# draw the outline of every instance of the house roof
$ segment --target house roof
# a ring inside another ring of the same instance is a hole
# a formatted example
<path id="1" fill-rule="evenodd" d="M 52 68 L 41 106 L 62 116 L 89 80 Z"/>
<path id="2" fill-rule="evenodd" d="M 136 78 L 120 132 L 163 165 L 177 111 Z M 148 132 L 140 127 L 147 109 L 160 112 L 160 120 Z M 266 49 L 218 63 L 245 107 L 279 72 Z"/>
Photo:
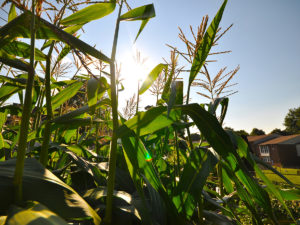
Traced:
<path id="1" fill-rule="evenodd" d="M 293 144 L 300 143 L 300 135 L 290 135 L 288 136 L 281 136 L 277 138 L 261 143 L 260 145 L 278 144 Z"/>
<path id="2" fill-rule="evenodd" d="M 280 136 L 281 135 L 275 134 L 269 134 L 267 135 L 250 136 L 247 136 L 248 142 L 250 143 L 257 144 L 268 141 L 268 140 L 273 139 L 274 139 Z"/>
<path id="3" fill-rule="evenodd" d="M 256 136 L 247 136 L 247 138 L 249 142 L 253 142 L 264 138 L 268 136 L 269 135 L 260 135 Z"/>

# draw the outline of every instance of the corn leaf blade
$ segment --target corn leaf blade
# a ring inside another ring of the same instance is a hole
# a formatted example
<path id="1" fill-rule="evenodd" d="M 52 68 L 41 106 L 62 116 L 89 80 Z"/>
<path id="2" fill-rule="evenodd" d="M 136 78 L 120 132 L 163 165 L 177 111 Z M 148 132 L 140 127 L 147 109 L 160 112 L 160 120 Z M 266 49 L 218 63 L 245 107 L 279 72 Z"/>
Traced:
<path id="1" fill-rule="evenodd" d="M 74 13 L 67 17 L 62 20 L 61 23 L 63 25 L 72 25 L 85 24 L 91 21 L 99 19 L 113 12 L 116 6 L 116 4 L 115 3 L 103 2 L 104 3 L 99 3 L 91 5 Z"/>

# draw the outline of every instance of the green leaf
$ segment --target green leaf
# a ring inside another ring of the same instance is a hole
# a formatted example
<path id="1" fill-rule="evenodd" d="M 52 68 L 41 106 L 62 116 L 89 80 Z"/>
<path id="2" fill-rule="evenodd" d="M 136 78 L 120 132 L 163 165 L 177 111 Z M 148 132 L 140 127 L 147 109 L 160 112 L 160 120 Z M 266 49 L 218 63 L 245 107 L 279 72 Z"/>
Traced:
<path id="1" fill-rule="evenodd" d="M 57 94 L 51 98 L 52 108 L 54 110 L 57 108 L 66 101 L 74 96 L 75 96 L 78 91 L 82 86 L 82 82 L 77 81 L 79 82 L 74 82 L 74 83 L 68 86 L 61 91 Z"/>
<path id="2" fill-rule="evenodd" d="M 154 6 L 153 4 L 150 4 L 135 8 L 120 16 L 120 20 L 123 21 L 123 20 L 130 21 L 143 20 L 155 17 L 155 13 Z"/>
<path id="3" fill-rule="evenodd" d="M 178 105 L 182 105 L 183 103 L 183 81 L 173 81 L 171 87 L 171 91 L 168 103 L 168 116 L 170 112 L 174 105 L 174 104 Z"/>
<path id="4" fill-rule="evenodd" d="M 20 70 L 27 71 L 29 70 L 29 64 L 26 62 L 19 59 L 17 59 L 11 55 L 8 54 L 2 50 L 0 50 L 0 62 L 1 62 L 7 65 L 15 68 Z"/>
<path id="5" fill-rule="evenodd" d="M 168 116 L 166 112 L 166 107 L 162 106 L 158 106 L 160 107 L 154 107 L 149 110 L 145 112 L 140 112 L 135 116 L 129 120 L 125 122 L 122 126 L 118 128 L 117 133 L 118 137 L 128 136 L 128 128 L 139 134 L 141 136 L 152 133 L 170 125 L 177 119 L 179 115 L 177 111 L 172 111 L 169 117 Z"/>
<path id="6" fill-rule="evenodd" d="M 298 189 L 283 189 L 279 190 L 279 191 L 284 200 L 291 201 L 296 200 L 300 200 L 300 190 Z"/>
<path id="7" fill-rule="evenodd" d="M 25 88 L 20 86 L 9 84 L 5 84 L 1 86 L 0 91 L 0 101 L 4 101 L 6 100 L 14 94 L 23 89 Z"/>
<path id="8" fill-rule="evenodd" d="M 54 25 L 43 19 L 37 16 L 35 17 L 36 23 L 36 39 L 45 39 L 52 40 L 61 41 L 69 45 L 73 48 L 77 48 L 77 49 L 98 59 L 102 60 L 106 62 L 110 62 L 110 59 L 99 51 L 67 32 Z M 13 38 L 21 37 L 26 38 L 30 38 L 31 13 L 27 11 L 22 14 L 0 28 L 0 46 L 1 46 L 4 38 L 15 39 Z M 74 26 L 69 32 L 73 31 L 80 28 L 80 26 Z"/>
<path id="9" fill-rule="evenodd" d="M 74 118 L 79 116 L 90 111 L 91 110 L 89 106 L 87 105 L 78 109 L 65 114 L 60 116 L 60 117 L 55 118 L 52 122 L 59 124 L 60 123 L 69 123 L 71 119 L 75 119 Z M 104 99 L 100 101 L 96 104 L 97 107 L 103 105 L 110 105 L 110 100 L 108 99 Z"/>
<path id="10" fill-rule="evenodd" d="M 145 177 L 149 183 L 160 195 L 163 200 L 167 210 L 171 224 L 183 224 L 182 220 L 179 216 L 177 211 L 174 205 L 168 195 L 153 166 L 152 161 L 151 153 L 146 149 L 142 141 L 132 133 L 133 136 L 121 138 L 124 155 L 127 163 L 128 169 L 133 180 L 137 188 L 142 187 L 138 185 L 141 184 L 142 177 Z M 142 192 L 141 188 L 139 191 Z"/>
<path id="11" fill-rule="evenodd" d="M 142 22 L 136 37 L 135 40 L 136 41 L 142 31 L 148 22 L 151 18 L 155 17 L 155 10 L 153 4 L 149 4 L 149 5 L 142 6 L 131 10 L 124 14 L 120 16 L 120 20 L 123 21 L 131 21 L 142 20 Z"/>
<path id="12" fill-rule="evenodd" d="M 43 205 L 37 202 L 29 202 L 29 206 L 24 209 L 21 208 L 16 206 L 13 206 L 9 212 L 8 217 L 5 224 L 8 225 L 32 225 L 36 224 L 36 225 L 40 224 L 55 225 L 67 225 L 67 223 L 60 217 Z"/>
<path id="13" fill-rule="evenodd" d="M 65 45 L 63 49 L 61 51 L 56 60 L 55 65 L 56 67 L 56 64 L 60 61 L 71 51 L 71 47 L 69 45 Z"/>
<path id="14" fill-rule="evenodd" d="M 256 163 L 261 165 L 270 170 L 275 174 L 277 175 L 287 182 L 289 185 L 294 186 L 295 186 L 291 181 L 278 171 L 268 163 L 265 162 L 256 156 L 252 154 L 252 158 L 254 159 Z"/>
<path id="15" fill-rule="evenodd" d="M 138 32 L 135 38 L 134 42 L 136 42 L 136 41 L 143 30 L 146 25 L 149 21 L 151 19 L 144 19 L 146 20 L 142 20 L 142 22 Z"/>
<path id="16" fill-rule="evenodd" d="M 59 179 L 53 174 L 42 166 L 36 159 L 25 159 L 23 181 L 23 200 L 26 201 L 30 200 L 39 202 L 47 207 L 52 211 L 65 219 L 69 219 L 83 220 L 88 218 L 92 218 L 95 224 L 99 225 L 101 220 L 97 214 L 74 190 Z M 0 162 L 0 214 L 5 213 L 14 200 L 13 176 L 17 160 L 13 159 L 4 162 Z"/>
<path id="17" fill-rule="evenodd" d="M 193 215 L 195 207 L 196 207 L 198 199 L 201 198 L 202 190 L 208 176 L 215 166 L 218 160 L 209 150 L 205 149 L 194 149 L 191 154 L 188 162 L 186 163 L 178 184 L 175 191 L 173 201 L 178 202 L 177 205 L 179 212 L 185 211 L 189 219 Z M 187 205 L 186 203 L 189 193 L 192 197 Z"/>
<path id="18" fill-rule="evenodd" d="M 203 39 L 201 41 L 197 52 L 192 64 L 191 70 L 189 78 L 189 85 L 191 85 L 203 65 L 204 64 L 207 57 L 213 44 L 215 37 L 219 27 L 220 21 L 221 21 L 224 10 L 227 3 L 227 0 L 225 0 L 217 13 L 214 18 L 204 35 Z"/>
<path id="19" fill-rule="evenodd" d="M 30 45 L 26 43 L 17 41 L 13 41 L 1 47 L 3 48 L 2 49 L 8 53 L 8 54 L 21 57 L 24 58 L 30 58 Z M 35 49 L 35 60 L 40 61 L 42 61 L 46 60 L 46 56 L 43 52 L 36 48 Z"/>
<path id="20" fill-rule="evenodd" d="M 150 88 L 153 83 L 157 78 L 164 68 L 165 70 L 167 69 L 167 65 L 165 64 L 158 64 L 149 74 L 146 79 L 141 86 L 140 90 L 139 88 L 139 92 L 140 96 L 142 94 Z"/>
<path id="21" fill-rule="evenodd" d="M 15 6 L 12 2 L 11 4 L 8 16 L 8 22 L 9 22 L 15 18 L 16 16 L 17 18 L 16 8 L 15 10 Z"/>
<path id="22" fill-rule="evenodd" d="M 93 115 L 95 111 L 95 106 L 97 102 L 97 95 L 98 91 L 99 81 L 94 78 L 92 78 L 88 80 L 87 85 L 88 104 L 88 105 L 91 109 L 91 115 Z"/>
<path id="23" fill-rule="evenodd" d="M 177 107 L 182 109 L 183 113 L 189 115 L 193 120 L 203 135 L 216 152 L 229 164 L 231 168 L 236 174 L 239 179 L 255 199 L 261 206 L 263 208 L 264 208 L 271 218 L 274 218 L 270 201 L 270 199 L 267 193 L 250 175 L 247 169 L 243 163 L 241 159 L 236 152 L 230 138 L 227 134 L 222 128 L 220 124 L 216 118 L 211 114 L 203 109 L 200 105 L 196 104 L 192 104 L 188 105 L 182 106 Z"/>
<path id="24" fill-rule="evenodd" d="M 74 13 L 67 17 L 62 20 L 61 23 L 63 25 L 72 25 L 85 24 L 91 21 L 99 19 L 113 12 L 116 6 L 116 4 L 115 3 L 103 2 L 104 3 L 99 3 L 91 5 Z"/>

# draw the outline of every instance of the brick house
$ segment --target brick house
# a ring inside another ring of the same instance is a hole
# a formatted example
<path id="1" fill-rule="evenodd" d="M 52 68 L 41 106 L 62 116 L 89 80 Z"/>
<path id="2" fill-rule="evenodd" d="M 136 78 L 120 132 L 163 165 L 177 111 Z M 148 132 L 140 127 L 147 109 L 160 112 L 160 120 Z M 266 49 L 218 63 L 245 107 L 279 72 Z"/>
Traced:
<path id="1" fill-rule="evenodd" d="M 300 168 L 300 135 L 291 135 L 287 136 L 281 136 L 262 143 L 258 144 L 260 157 L 261 158 L 266 162 L 270 163 L 273 166 L 288 168 Z"/>
<path id="2" fill-rule="evenodd" d="M 270 135 L 265 135 L 251 136 L 247 136 L 247 139 L 251 149 L 253 152 L 257 157 L 261 157 L 260 153 L 259 144 L 260 144 L 267 141 L 280 137 L 280 135 L 276 134 L 268 134 Z"/>

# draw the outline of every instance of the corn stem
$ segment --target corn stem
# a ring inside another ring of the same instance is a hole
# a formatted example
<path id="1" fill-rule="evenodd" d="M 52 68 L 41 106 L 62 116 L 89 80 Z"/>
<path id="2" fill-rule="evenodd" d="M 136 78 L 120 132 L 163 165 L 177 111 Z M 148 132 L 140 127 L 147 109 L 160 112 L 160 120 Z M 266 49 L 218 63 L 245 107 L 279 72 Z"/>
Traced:
<path id="1" fill-rule="evenodd" d="M 113 194 L 115 182 L 116 165 L 117 149 L 117 133 L 116 133 L 118 126 L 118 112 L 117 110 L 118 106 L 116 90 L 115 69 L 115 60 L 117 45 L 119 30 L 121 10 L 122 10 L 123 0 L 122 0 L 119 9 L 116 25 L 113 44 L 111 58 L 110 66 L 111 84 L 111 102 L 112 106 L 113 128 L 112 139 L 111 141 L 109 161 L 109 168 L 107 186 L 107 190 L 106 209 L 104 221 L 107 224 L 111 224 L 112 214 Z"/>
<path id="2" fill-rule="evenodd" d="M 15 192 L 15 202 L 18 203 L 22 201 L 22 181 L 24 169 L 24 164 L 27 145 L 27 141 L 29 125 L 31 113 L 32 99 L 32 92 L 35 72 L 34 69 L 34 62 L 35 54 L 34 56 L 35 44 L 35 4 L 36 4 L 35 0 L 32 0 L 32 13 L 30 29 L 31 35 L 30 58 L 30 62 L 29 66 L 27 83 L 26 85 L 25 98 L 22 116 L 20 130 L 20 134 L 18 142 L 18 148 L 16 166 L 14 176 L 14 181 L 13 181 Z"/>

